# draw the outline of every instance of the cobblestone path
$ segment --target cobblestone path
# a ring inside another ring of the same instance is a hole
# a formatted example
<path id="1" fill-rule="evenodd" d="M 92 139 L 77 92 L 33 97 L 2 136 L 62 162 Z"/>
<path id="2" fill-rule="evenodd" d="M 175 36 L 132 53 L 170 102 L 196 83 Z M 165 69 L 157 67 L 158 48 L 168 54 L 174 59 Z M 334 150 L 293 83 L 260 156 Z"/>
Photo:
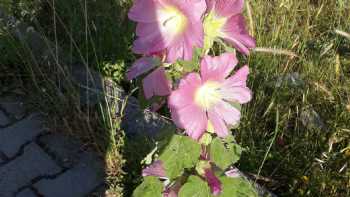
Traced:
<path id="1" fill-rule="evenodd" d="M 44 128 L 43 123 L 44 118 L 40 114 L 27 112 L 21 100 L 15 96 L 0 97 L 0 197 L 59 197 L 101 196 L 103 196 L 95 191 L 101 191 L 105 179 L 103 162 L 99 159 L 95 153 L 82 150 L 82 144 L 81 143 L 61 134 L 54 134 L 50 133 Z"/>

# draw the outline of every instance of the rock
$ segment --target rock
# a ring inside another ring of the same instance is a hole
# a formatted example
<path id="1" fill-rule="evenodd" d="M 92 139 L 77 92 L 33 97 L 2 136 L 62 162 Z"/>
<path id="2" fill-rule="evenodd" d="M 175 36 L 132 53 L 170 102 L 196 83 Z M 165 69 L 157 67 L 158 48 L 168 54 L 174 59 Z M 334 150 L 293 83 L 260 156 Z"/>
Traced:
<path id="1" fill-rule="evenodd" d="M 92 106 L 94 106 L 102 101 L 104 101 L 104 97 L 103 80 L 101 75 L 95 71 L 94 71 L 90 69 L 86 66 L 82 64 L 75 64 L 72 68 L 72 76 L 74 80 L 74 82 L 78 85 L 80 94 L 80 100 L 83 105 Z"/>
<path id="2" fill-rule="evenodd" d="M 325 125 L 319 114 L 313 109 L 311 108 L 309 108 L 302 111 L 300 117 L 302 123 L 306 128 L 311 129 L 318 129 L 320 130 L 325 129 Z"/>
<path id="3" fill-rule="evenodd" d="M 300 87 L 304 86 L 305 83 L 304 82 L 301 78 L 299 73 L 295 72 L 291 73 L 287 73 L 286 75 L 278 77 L 275 83 L 275 87 L 280 87 L 285 84 L 286 85 L 292 87 Z"/>

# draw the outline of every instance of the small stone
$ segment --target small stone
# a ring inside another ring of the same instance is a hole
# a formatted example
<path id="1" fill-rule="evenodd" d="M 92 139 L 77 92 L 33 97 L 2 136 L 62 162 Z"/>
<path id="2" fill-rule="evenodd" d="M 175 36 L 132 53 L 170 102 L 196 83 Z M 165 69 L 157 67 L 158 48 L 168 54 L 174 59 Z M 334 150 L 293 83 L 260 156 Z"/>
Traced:
<path id="1" fill-rule="evenodd" d="M 300 116 L 302 124 L 307 128 L 310 129 L 324 129 L 325 127 L 325 125 L 319 114 L 313 109 L 307 109 L 302 111 Z"/>
<path id="2" fill-rule="evenodd" d="M 300 74 L 296 72 L 292 72 L 294 73 L 288 73 L 284 76 L 282 76 L 278 77 L 275 83 L 276 88 L 277 87 L 281 87 L 284 84 L 291 87 L 300 87 L 304 85 L 305 84 L 301 77 L 300 78 Z"/>
<path id="3" fill-rule="evenodd" d="M 104 164 L 95 154 L 91 153 L 84 153 L 79 163 L 75 166 L 59 176 L 54 179 L 43 179 L 34 185 L 34 189 L 35 187 L 39 193 L 46 197 L 83 197 L 89 194 L 93 191 L 100 185 L 104 183 L 105 176 L 104 171 Z"/>
<path id="4" fill-rule="evenodd" d="M 11 158 L 17 154 L 21 146 L 29 142 L 34 140 L 44 129 L 42 123 L 41 117 L 37 114 L 33 114 L 28 117 L 7 128 L 0 129 L 0 151 L 4 153 L 7 157 Z"/>
<path id="5" fill-rule="evenodd" d="M 61 168 L 56 165 L 51 159 L 38 145 L 32 143 L 27 146 L 24 149 L 23 155 L 20 156 L 14 160 L 0 167 L 0 197 L 11 197 L 21 188 L 25 186 L 30 184 L 33 179 L 44 176 L 52 176 L 60 172 Z"/>
<path id="6" fill-rule="evenodd" d="M 16 197 L 37 197 L 37 195 L 30 189 L 26 189 L 22 191 L 17 194 Z"/>

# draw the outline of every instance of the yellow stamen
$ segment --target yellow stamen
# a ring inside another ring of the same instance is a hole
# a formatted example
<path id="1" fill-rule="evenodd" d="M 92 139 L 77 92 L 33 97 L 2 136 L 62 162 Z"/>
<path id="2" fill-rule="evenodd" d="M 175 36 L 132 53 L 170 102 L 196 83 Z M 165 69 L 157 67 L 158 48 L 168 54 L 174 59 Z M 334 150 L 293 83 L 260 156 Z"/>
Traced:
<path id="1" fill-rule="evenodd" d="M 212 121 L 208 120 L 207 129 L 208 132 L 211 133 L 215 133 L 214 127 L 211 122 Z"/>
<path id="2" fill-rule="evenodd" d="M 212 45 L 215 39 L 216 38 L 222 36 L 222 29 L 226 23 L 227 19 L 222 17 L 220 18 L 216 17 L 214 13 L 212 12 L 205 17 L 204 22 L 204 34 L 205 32 L 204 48 L 207 49 L 211 48 Z"/>

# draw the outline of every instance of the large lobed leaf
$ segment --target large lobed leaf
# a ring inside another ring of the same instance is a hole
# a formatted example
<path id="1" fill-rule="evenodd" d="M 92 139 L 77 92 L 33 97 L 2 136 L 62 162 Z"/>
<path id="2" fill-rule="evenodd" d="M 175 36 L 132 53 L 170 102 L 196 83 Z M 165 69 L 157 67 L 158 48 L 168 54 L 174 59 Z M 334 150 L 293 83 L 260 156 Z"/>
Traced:
<path id="1" fill-rule="evenodd" d="M 147 176 L 149 177 L 145 177 L 143 182 L 135 189 L 132 196 L 135 197 L 162 197 L 163 188 L 163 184 L 157 177 Z"/>
<path id="2" fill-rule="evenodd" d="M 211 159 L 215 164 L 216 165 L 222 169 L 225 169 L 239 160 L 242 150 L 242 149 L 238 144 L 234 143 L 232 137 L 228 137 L 227 142 L 224 141 L 219 138 L 216 138 L 212 141 L 210 149 L 210 155 Z"/>
<path id="3" fill-rule="evenodd" d="M 210 197 L 212 196 L 210 190 L 210 189 L 207 183 L 197 176 L 190 176 L 185 184 L 184 184 L 179 192 L 179 197 Z"/>
<path id="4" fill-rule="evenodd" d="M 200 145 L 189 137 L 177 135 L 174 135 L 171 139 L 169 143 L 160 154 L 159 158 L 163 163 L 166 173 L 167 177 L 171 180 L 179 176 L 183 173 L 185 168 L 191 168 L 195 166 L 199 159 L 200 153 Z"/>
<path id="5" fill-rule="evenodd" d="M 232 178 L 225 176 L 223 176 L 219 178 L 221 182 L 222 186 L 222 193 L 218 196 L 223 197 L 257 197 L 258 195 L 257 193 L 249 181 L 243 178 Z"/>

